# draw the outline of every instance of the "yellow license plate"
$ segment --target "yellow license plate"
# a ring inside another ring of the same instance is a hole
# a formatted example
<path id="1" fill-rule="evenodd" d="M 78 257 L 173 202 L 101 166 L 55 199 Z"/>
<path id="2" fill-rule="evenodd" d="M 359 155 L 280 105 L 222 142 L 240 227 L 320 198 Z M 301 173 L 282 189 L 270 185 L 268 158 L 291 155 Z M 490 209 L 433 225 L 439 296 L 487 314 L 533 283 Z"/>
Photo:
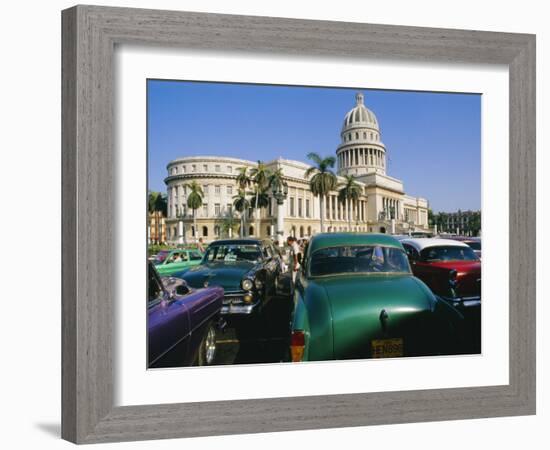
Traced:
<path id="1" fill-rule="evenodd" d="M 372 340 L 371 342 L 372 358 L 380 358 L 403 357 L 403 338 L 392 338 L 390 339 L 384 339 Z"/>

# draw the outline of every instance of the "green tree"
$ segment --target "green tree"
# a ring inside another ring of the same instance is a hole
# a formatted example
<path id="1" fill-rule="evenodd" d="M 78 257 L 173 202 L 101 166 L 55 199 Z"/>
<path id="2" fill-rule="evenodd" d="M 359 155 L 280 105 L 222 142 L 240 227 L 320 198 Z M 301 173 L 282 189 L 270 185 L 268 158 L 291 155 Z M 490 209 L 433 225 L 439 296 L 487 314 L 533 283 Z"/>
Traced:
<path id="1" fill-rule="evenodd" d="M 251 186 L 252 180 L 249 174 L 249 169 L 246 167 L 240 167 L 236 169 L 238 173 L 236 180 L 237 188 L 244 191 Z M 248 210 L 246 208 L 241 214 L 241 219 L 242 223 L 247 222 L 247 214 Z M 241 237 L 246 236 L 246 231 L 241 228 Z"/>
<path id="2" fill-rule="evenodd" d="M 281 167 L 270 173 L 268 183 L 269 188 L 273 190 L 282 190 L 282 187 L 284 183 L 284 180 L 283 171 Z"/>
<path id="3" fill-rule="evenodd" d="M 333 156 L 323 158 L 316 153 L 312 152 L 307 155 L 307 156 L 315 165 L 307 169 L 305 173 L 305 178 L 310 180 L 309 181 L 310 188 L 314 196 L 318 196 L 320 205 L 320 226 L 321 232 L 324 232 L 324 198 L 337 187 L 337 178 L 332 169 L 337 161 Z"/>
<path id="4" fill-rule="evenodd" d="M 470 218 L 468 226 L 470 232 L 471 232 L 472 236 L 478 236 L 481 229 L 481 212 L 474 212 Z"/>
<path id="5" fill-rule="evenodd" d="M 203 206 L 203 202 L 204 194 L 202 188 L 196 181 L 192 181 L 191 183 L 186 185 L 189 193 L 187 197 L 187 205 L 193 212 L 194 234 L 195 241 L 197 241 L 198 233 L 196 218 L 196 210 Z"/>
<path id="6" fill-rule="evenodd" d="M 250 201 L 248 200 L 246 191 L 243 189 L 239 189 L 238 193 L 233 198 L 233 205 L 236 211 L 240 212 L 241 223 L 240 236 L 243 237 L 245 236 L 246 212 L 250 207 Z"/>
<path id="7" fill-rule="evenodd" d="M 258 196 L 267 189 L 269 182 L 270 172 L 267 167 L 262 161 L 258 161 L 256 166 L 250 170 L 250 177 L 251 181 L 254 185 L 254 191 L 255 201 L 252 202 L 252 207 L 254 208 L 255 228 L 256 233 L 259 237 L 259 221 L 261 209 L 264 205 L 261 205 L 258 199 Z"/>
<path id="8" fill-rule="evenodd" d="M 347 212 L 348 218 L 348 230 L 351 231 L 351 208 L 352 202 L 358 201 L 362 193 L 361 187 L 356 181 L 354 175 L 344 175 L 345 181 L 338 185 L 339 192 L 338 193 L 338 199 L 341 204 L 344 205 L 347 199 L 348 210 Z"/>
<path id="9" fill-rule="evenodd" d="M 233 212 L 227 212 L 222 218 L 218 220 L 218 223 L 222 232 L 229 237 L 232 237 L 233 233 L 235 233 L 237 229 L 239 224 L 239 220 Z"/>
<path id="10" fill-rule="evenodd" d="M 167 197 L 165 193 L 149 191 L 148 196 L 148 210 L 151 214 L 156 211 L 160 211 L 165 217 L 167 214 Z"/>

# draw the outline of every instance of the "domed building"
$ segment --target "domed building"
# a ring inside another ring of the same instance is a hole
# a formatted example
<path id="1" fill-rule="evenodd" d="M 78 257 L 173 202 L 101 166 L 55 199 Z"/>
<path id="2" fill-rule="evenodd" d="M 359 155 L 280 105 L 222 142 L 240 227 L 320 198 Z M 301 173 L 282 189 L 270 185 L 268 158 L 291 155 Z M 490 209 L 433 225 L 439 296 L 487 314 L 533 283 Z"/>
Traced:
<path id="1" fill-rule="evenodd" d="M 351 205 L 339 202 L 337 191 L 331 192 L 324 201 L 324 221 L 325 231 L 362 231 L 404 234 L 414 231 L 428 232 L 428 203 L 426 199 L 405 195 L 403 182 L 386 174 L 386 148 L 381 139 L 381 131 L 376 115 L 365 106 L 363 93 L 356 93 L 356 104 L 345 116 L 340 135 L 341 142 L 336 151 L 338 182 L 343 182 L 346 175 L 354 176 L 362 191 L 360 198 Z M 167 239 L 170 244 L 192 242 L 194 233 L 193 213 L 187 206 L 188 186 L 193 180 L 201 185 L 204 193 L 203 206 L 196 211 L 197 235 L 208 241 L 240 233 L 240 224 L 233 209 L 233 196 L 239 191 L 236 182 L 240 167 L 252 169 L 256 166 L 255 162 L 234 158 L 210 156 L 181 157 L 167 164 L 168 175 L 165 180 L 168 200 Z M 298 237 L 308 237 L 320 231 L 319 199 L 310 192 L 309 182 L 304 175 L 310 165 L 297 161 L 281 158 L 265 163 L 269 171 L 281 169 L 288 187 L 288 193 L 281 206 L 271 195 L 267 207 L 261 209 L 256 219 L 254 210 L 250 209 L 244 234 L 277 239 L 291 235 Z M 278 215 L 283 216 L 281 230 L 276 230 Z M 352 214 L 348 219 L 348 209 Z"/>

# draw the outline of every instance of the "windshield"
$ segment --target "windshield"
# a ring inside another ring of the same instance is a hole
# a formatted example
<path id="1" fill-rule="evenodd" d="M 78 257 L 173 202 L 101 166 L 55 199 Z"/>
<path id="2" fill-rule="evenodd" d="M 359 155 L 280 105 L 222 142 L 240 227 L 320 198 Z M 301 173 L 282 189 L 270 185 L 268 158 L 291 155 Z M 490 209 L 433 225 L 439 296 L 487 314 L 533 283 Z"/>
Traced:
<path id="1" fill-rule="evenodd" d="M 207 250 L 205 256 L 205 260 L 209 262 L 216 261 L 232 262 L 243 261 L 255 262 L 261 259 L 261 250 L 259 245 L 251 244 L 229 244 L 225 245 L 211 245 Z"/>
<path id="2" fill-rule="evenodd" d="M 471 261 L 478 260 L 478 258 L 470 247 L 454 246 L 435 246 L 433 247 L 428 247 L 421 251 L 421 260 L 426 262 L 445 261 L 451 261 L 464 260 Z"/>
<path id="3" fill-rule="evenodd" d="M 315 251 L 311 257 L 309 272 L 311 276 L 320 276 L 347 273 L 411 273 L 406 255 L 403 249 L 373 245 L 371 246 L 343 246 L 326 248 Z"/>

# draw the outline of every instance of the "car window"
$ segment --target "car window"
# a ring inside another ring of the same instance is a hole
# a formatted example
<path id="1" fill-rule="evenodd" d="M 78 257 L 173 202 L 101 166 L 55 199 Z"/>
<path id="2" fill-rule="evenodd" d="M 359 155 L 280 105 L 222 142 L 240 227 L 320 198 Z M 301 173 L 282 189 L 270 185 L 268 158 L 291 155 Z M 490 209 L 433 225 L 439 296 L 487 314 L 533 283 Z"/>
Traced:
<path id="1" fill-rule="evenodd" d="M 478 258 L 470 247 L 466 246 L 442 245 L 444 246 L 434 246 L 426 248 L 421 251 L 421 260 L 426 262 L 449 261 L 469 260 L 470 261 L 478 260 Z"/>
<path id="2" fill-rule="evenodd" d="M 202 255 L 198 252 L 197 251 L 193 251 L 189 253 L 189 256 L 191 261 L 200 260 L 202 259 Z"/>
<path id="3" fill-rule="evenodd" d="M 373 273 L 411 273 L 406 254 L 403 250 L 398 248 L 374 245 L 365 245 L 363 246 L 342 246 L 326 248 L 315 251 L 311 256 L 309 266 L 309 271 L 311 276 L 319 276 L 340 274 L 347 273 L 362 273 L 366 274 Z"/>
<path id="4" fill-rule="evenodd" d="M 418 253 L 415 248 L 410 245 L 406 244 L 403 244 L 403 246 L 408 257 L 414 260 L 418 259 Z"/>
<path id="5" fill-rule="evenodd" d="M 259 245 L 255 244 L 226 244 L 224 245 L 212 245 L 208 247 L 205 256 L 205 261 L 219 261 L 228 262 L 245 261 L 256 262 L 262 259 L 261 249 Z"/>

